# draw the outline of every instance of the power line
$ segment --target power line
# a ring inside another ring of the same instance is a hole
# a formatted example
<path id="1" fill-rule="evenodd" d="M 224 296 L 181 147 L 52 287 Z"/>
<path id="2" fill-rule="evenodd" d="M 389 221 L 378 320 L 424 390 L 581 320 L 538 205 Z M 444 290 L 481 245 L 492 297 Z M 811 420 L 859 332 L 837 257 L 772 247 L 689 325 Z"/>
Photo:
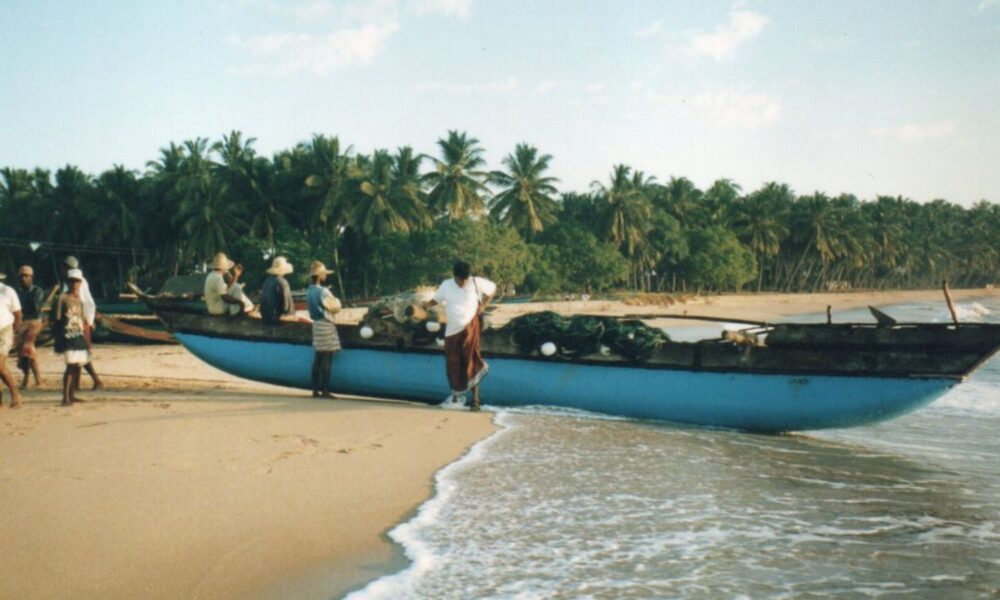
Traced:
<path id="1" fill-rule="evenodd" d="M 148 255 L 153 251 L 143 248 L 132 248 L 117 246 L 97 246 L 64 242 L 53 242 L 0 237 L 0 246 L 12 248 L 26 248 L 34 252 L 44 249 L 54 251 L 73 251 L 83 253 L 113 255 L 128 255 L 137 254 Z"/>

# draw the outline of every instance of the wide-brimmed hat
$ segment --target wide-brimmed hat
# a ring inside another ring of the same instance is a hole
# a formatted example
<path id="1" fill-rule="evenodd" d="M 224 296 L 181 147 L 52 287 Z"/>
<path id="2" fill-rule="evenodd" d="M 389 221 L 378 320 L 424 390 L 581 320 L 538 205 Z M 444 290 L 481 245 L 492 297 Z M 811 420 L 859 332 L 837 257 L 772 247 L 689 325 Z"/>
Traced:
<path id="1" fill-rule="evenodd" d="M 1 281 L 6 279 L 6 275 L 4 273 L 0 273 L 0 281 Z"/>
<path id="2" fill-rule="evenodd" d="M 73 280 L 73 279 L 83 281 L 83 272 L 79 269 L 70 269 L 67 274 L 67 280 Z"/>
<path id="3" fill-rule="evenodd" d="M 332 273 L 322 262 L 317 260 L 312 262 L 310 266 L 310 275 L 312 276 L 327 275 Z"/>
<path id="4" fill-rule="evenodd" d="M 29 265 L 24 265 L 18 270 L 18 275 L 29 275 L 33 276 L 34 274 L 33 268 Z"/>
<path id="5" fill-rule="evenodd" d="M 74 256 L 69 255 L 65 257 L 62 262 L 66 266 L 71 269 L 79 269 L 79 263 L 78 259 Z"/>
<path id="6" fill-rule="evenodd" d="M 274 275 L 284 275 L 292 273 L 294 269 L 293 265 L 289 263 L 284 256 L 277 256 L 272 263 L 272 267 L 267 270 L 267 273 Z"/>
<path id="7" fill-rule="evenodd" d="M 214 258 L 211 264 L 212 269 L 221 270 L 227 270 L 232 269 L 236 264 L 228 258 L 224 252 L 219 252 Z"/>

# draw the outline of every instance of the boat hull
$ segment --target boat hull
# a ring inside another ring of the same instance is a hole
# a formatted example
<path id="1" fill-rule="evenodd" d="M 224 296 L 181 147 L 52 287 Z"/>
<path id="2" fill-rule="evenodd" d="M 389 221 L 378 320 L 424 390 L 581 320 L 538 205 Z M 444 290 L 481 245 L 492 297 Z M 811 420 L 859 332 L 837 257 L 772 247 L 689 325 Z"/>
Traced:
<path id="1" fill-rule="evenodd" d="M 829 375 L 794 375 L 653 369 L 636 366 L 614 366 L 496 357 L 489 359 L 491 371 L 480 387 L 484 404 L 499 406 L 557 406 L 633 418 L 661 420 L 694 425 L 766 432 L 796 431 L 859 426 L 893 418 L 929 403 L 959 382 L 951 377 L 844 377 Z M 402 352 L 389 349 L 346 348 L 335 356 L 331 366 L 331 390 L 339 394 L 397 398 L 430 403 L 441 402 L 449 392 L 444 372 L 444 358 L 440 353 Z M 310 390 L 313 349 L 309 345 L 262 340 L 235 339 L 177 331 L 174 336 L 196 356 L 227 373 L 253 380 Z"/>

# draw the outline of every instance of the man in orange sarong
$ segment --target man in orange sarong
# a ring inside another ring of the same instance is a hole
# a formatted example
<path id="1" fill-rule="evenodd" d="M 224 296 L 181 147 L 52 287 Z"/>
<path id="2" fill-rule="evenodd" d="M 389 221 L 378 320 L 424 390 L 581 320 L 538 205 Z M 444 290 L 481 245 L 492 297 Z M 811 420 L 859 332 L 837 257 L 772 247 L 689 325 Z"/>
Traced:
<path id="1" fill-rule="evenodd" d="M 453 278 L 443 281 L 427 306 L 438 304 L 444 305 L 447 319 L 444 348 L 446 364 L 446 372 L 452 394 L 446 401 L 446 406 L 460 407 L 465 405 L 465 394 L 470 388 L 473 393 L 470 409 L 477 412 L 480 408 L 479 383 L 488 371 L 488 366 L 483 359 L 480 348 L 481 324 L 480 317 L 496 292 L 496 284 L 486 278 L 471 276 L 471 268 L 468 263 L 461 261 L 454 264 Z"/>

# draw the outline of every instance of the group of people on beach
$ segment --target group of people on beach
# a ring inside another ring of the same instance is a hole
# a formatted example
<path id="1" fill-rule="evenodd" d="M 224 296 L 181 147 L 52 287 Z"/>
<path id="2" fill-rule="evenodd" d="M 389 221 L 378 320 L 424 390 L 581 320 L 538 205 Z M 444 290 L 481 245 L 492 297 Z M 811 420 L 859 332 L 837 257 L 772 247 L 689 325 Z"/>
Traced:
<path id="1" fill-rule="evenodd" d="M 445 407 L 465 407 L 467 391 L 473 391 L 469 409 L 476 411 L 480 408 L 479 383 L 489 370 L 480 350 L 482 314 L 496 293 L 497 285 L 488 279 L 471 275 L 471 265 L 459 260 L 453 266 L 453 277 L 442 282 L 425 306 L 443 305 L 447 314 L 444 344 L 446 371 L 451 393 L 445 401 Z M 309 268 L 311 283 L 306 293 L 308 314 L 311 321 L 314 356 L 311 375 L 312 396 L 330 398 L 330 382 L 332 358 L 342 347 L 335 324 L 335 316 L 343 304 L 323 285 L 330 272 L 321 261 L 313 261 Z M 244 268 L 221 252 L 214 257 L 204 284 L 204 298 L 209 314 L 220 316 L 244 315 L 254 312 L 254 303 L 248 299 L 238 281 Z M 263 322 L 273 325 L 284 319 L 295 319 L 295 306 L 286 276 L 294 272 L 294 267 L 285 257 L 277 256 L 267 271 L 268 276 L 261 288 L 259 315 Z"/>
<path id="2" fill-rule="evenodd" d="M 79 389 L 82 370 L 86 370 L 92 378 L 94 389 L 101 389 L 103 385 L 93 365 L 92 332 L 97 314 L 96 305 L 77 259 L 68 255 L 59 264 L 59 280 L 48 295 L 34 282 L 35 273 L 32 265 L 24 265 L 17 271 L 18 283 L 11 285 L 5 283 L 6 275 L 0 272 L 0 378 L 11 394 L 11 408 L 19 408 L 22 402 L 20 390 L 27 389 L 32 376 L 36 387 L 41 385 L 36 343 L 43 328 L 43 313 L 48 311 L 56 352 L 63 355 L 66 367 L 62 384 L 62 406 L 83 400 L 74 393 Z M 7 357 L 13 348 L 16 352 L 17 364 L 23 375 L 21 385 L 17 385 L 7 366 Z M 0 394 L 0 408 L 4 404 Z"/>

